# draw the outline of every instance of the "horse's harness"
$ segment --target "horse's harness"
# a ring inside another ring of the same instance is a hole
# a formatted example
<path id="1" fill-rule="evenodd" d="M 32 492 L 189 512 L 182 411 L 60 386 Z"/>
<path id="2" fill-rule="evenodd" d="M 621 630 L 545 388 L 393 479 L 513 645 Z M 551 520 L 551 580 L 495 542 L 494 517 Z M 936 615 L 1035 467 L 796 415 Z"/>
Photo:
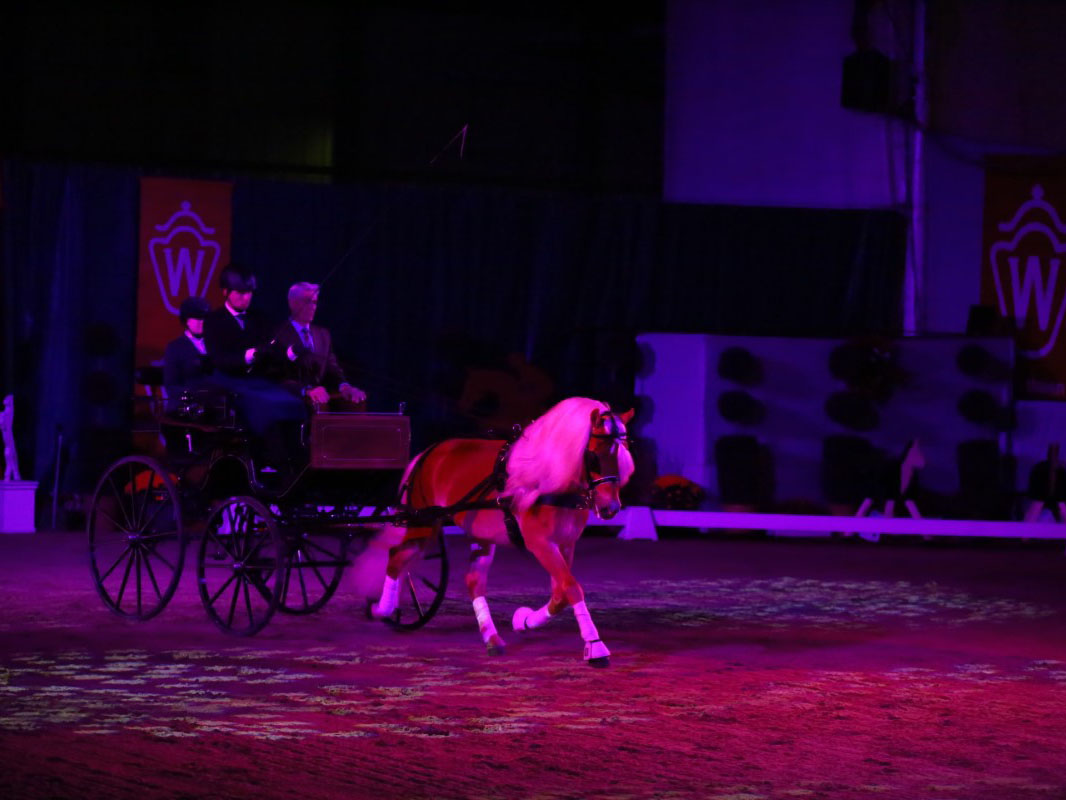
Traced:
<path id="1" fill-rule="evenodd" d="M 512 446 L 521 437 L 522 429 L 520 425 L 515 425 L 510 436 L 504 443 L 496 457 L 492 472 L 478 483 L 457 502 L 446 507 L 432 506 L 414 508 L 404 501 L 404 494 L 408 492 L 426 458 L 440 443 L 435 444 L 423 452 L 399 493 L 400 507 L 409 525 L 431 524 L 443 516 L 450 516 L 470 510 L 500 510 L 503 514 L 508 537 L 517 548 L 525 550 L 525 546 L 516 517 L 511 509 L 510 500 L 502 495 L 507 483 L 507 460 Z M 613 410 L 602 413 L 603 432 L 591 431 L 584 455 L 584 464 L 586 487 L 581 491 L 546 493 L 538 496 L 534 504 L 579 510 L 593 507 L 593 493 L 598 486 L 608 483 L 620 484 L 620 475 L 602 475 L 600 457 L 593 445 L 594 441 L 610 441 L 613 446 L 626 446 L 626 435 L 608 430 L 607 419 L 618 419 Z"/>

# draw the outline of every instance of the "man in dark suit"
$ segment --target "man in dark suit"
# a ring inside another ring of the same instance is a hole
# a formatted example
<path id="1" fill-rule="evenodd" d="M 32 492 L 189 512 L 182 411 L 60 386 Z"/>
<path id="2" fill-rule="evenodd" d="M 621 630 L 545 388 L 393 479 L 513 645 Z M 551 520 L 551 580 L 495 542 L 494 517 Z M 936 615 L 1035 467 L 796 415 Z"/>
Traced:
<path id="1" fill-rule="evenodd" d="M 320 286 L 300 281 L 289 288 L 288 299 L 291 316 L 275 330 L 273 340 L 278 352 L 283 354 L 281 372 L 282 384 L 292 393 L 306 398 L 316 406 L 328 406 L 333 394 L 354 407 L 365 403 L 366 396 L 363 391 L 349 383 L 332 349 L 331 336 L 326 328 L 312 324 L 317 308 Z"/>
<path id="2" fill-rule="evenodd" d="M 225 268 L 219 277 L 224 300 L 222 307 L 210 312 L 204 317 L 203 332 L 205 344 L 217 370 L 226 375 L 239 378 L 246 378 L 254 374 L 262 374 L 264 363 L 268 360 L 271 325 L 262 315 L 249 308 L 257 286 L 256 279 L 249 269 L 232 265 Z"/>
<path id="3" fill-rule="evenodd" d="M 297 452 L 298 428 L 306 416 L 303 404 L 279 385 L 266 379 L 267 368 L 274 359 L 275 348 L 271 342 L 271 325 L 263 316 L 249 309 L 257 285 L 255 277 L 249 269 L 230 265 L 221 272 L 220 280 L 224 301 L 223 306 L 205 315 L 203 329 L 206 350 L 217 371 L 212 382 L 234 393 L 238 411 L 263 446 L 261 452 L 253 452 L 263 471 L 271 473 L 284 472 L 298 467 L 299 456 Z"/>
<path id="4" fill-rule="evenodd" d="M 182 335 L 167 344 L 164 355 L 164 385 L 167 397 L 167 411 L 172 411 L 176 406 L 184 389 L 198 388 L 212 371 L 212 367 L 203 338 L 204 319 L 210 310 L 207 301 L 200 297 L 188 297 L 181 303 L 179 315 L 185 329 Z"/>

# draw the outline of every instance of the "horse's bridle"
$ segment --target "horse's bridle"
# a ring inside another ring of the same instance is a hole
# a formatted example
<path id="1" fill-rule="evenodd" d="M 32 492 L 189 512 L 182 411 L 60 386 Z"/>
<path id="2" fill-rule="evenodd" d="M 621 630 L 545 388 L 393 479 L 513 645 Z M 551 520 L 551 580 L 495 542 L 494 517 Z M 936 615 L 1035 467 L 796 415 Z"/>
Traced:
<path id="1" fill-rule="evenodd" d="M 627 437 L 625 433 L 613 432 L 608 431 L 607 419 L 617 420 L 615 412 L 607 410 L 601 417 L 603 432 L 599 432 L 595 429 L 589 434 L 589 441 L 585 451 L 584 462 L 587 485 L 587 492 L 590 497 L 592 493 L 598 486 L 608 483 L 620 484 L 620 478 L 619 474 L 609 475 L 603 475 L 600 471 L 600 455 L 593 446 L 594 441 L 607 440 L 611 442 L 611 446 L 627 447 Z M 595 474 L 600 474 L 600 478 L 593 478 Z"/>

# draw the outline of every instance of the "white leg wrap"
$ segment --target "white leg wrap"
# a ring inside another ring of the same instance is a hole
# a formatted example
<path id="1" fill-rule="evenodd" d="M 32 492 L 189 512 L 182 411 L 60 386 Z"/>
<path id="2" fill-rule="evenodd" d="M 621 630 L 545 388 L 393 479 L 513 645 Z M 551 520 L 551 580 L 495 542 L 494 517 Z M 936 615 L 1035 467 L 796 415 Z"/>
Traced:
<path id="1" fill-rule="evenodd" d="M 535 611 L 527 607 L 521 607 L 516 610 L 512 619 L 512 625 L 515 630 L 530 630 L 542 626 L 553 617 L 548 608 L 548 604 L 546 604 Z"/>
<path id="2" fill-rule="evenodd" d="M 574 615 L 578 623 L 581 635 L 586 642 L 592 642 L 600 639 L 596 626 L 592 621 L 585 602 L 581 601 L 573 606 Z"/>
<path id="3" fill-rule="evenodd" d="M 493 636 L 498 634 L 490 613 L 487 602 L 483 595 L 473 599 L 472 603 L 483 640 L 487 644 Z"/>
<path id="4" fill-rule="evenodd" d="M 384 580 L 380 599 L 372 605 L 371 612 L 374 617 L 381 618 L 390 616 L 396 609 L 398 604 L 399 584 L 399 580 L 389 577 L 387 574 Z"/>

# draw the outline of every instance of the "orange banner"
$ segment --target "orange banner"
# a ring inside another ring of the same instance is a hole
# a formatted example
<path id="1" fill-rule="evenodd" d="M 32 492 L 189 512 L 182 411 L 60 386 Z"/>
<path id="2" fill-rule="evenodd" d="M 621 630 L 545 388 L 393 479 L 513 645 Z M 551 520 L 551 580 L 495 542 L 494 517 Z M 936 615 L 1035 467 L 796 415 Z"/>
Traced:
<path id="1" fill-rule="evenodd" d="M 221 304 L 221 292 L 218 286 L 219 271 L 229 263 L 230 249 L 232 183 L 146 177 L 141 179 L 137 328 L 135 354 L 137 366 L 160 365 L 167 342 L 181 334 L 182 326 L 178 315 L 181 302 L 191 296 L 204 296 L 213 307 Z"/>
<path id="2" fill-rule="evenodd" d="M 1021 397 L 1066 400 L 1066 272 L 1063 268 L 1063 253 L 1066 249 L 1066 174 L 1063 162 L 1019 156 L 989 158 L 985 178 L 984 225 L 981 289 L 982 304 L 996 308 L 1009 329 L 1015 330 L 1019 377 L 1018 392 Z"/>

